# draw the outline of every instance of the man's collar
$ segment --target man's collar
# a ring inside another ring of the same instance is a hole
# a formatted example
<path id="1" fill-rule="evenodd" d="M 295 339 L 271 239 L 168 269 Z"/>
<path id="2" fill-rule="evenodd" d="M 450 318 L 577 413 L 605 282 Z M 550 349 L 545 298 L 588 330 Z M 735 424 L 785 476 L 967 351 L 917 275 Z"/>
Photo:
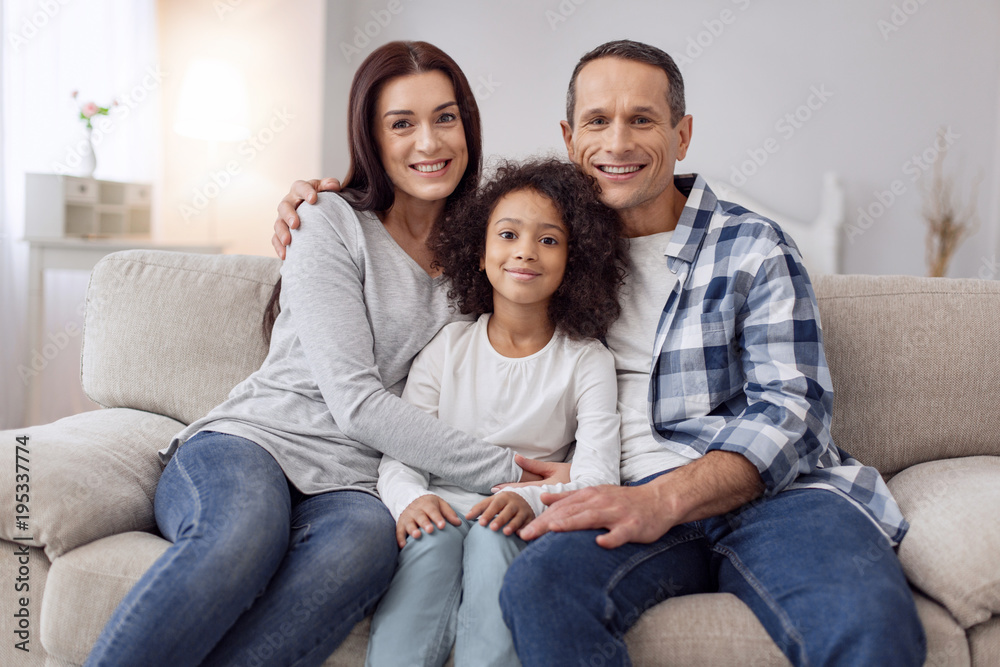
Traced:
<path id="1" fill-rule="evenodd" d="M 708 229 L 709 224 L 717 206 L 717 198 L 700 175 L 696 174 L 674 175 L 674 184 L 681 193 L 686 196 L 686 202 L 665 252 L 665 256 L 677 258 L 688 263 L 693 261 Z"/>

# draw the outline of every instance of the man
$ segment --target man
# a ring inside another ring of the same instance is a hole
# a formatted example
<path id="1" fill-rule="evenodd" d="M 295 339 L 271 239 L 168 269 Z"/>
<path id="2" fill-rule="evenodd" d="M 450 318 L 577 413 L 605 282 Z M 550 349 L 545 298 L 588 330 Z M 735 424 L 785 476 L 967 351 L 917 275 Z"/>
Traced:
<path id="1" fill-rule="evenodd" d="M 631 265 L 620 319 L 606 338 L 619 370 L 619 407 L 622 417 L 622 487 L 595 487 L 572 493 L 542 496 L 549 509 L 519 533 L 533 542 L 510 568 L 500 600 L 523 665 L 630 664 L 622 637 L 643 611 L 668 596 L 713 591 L 732 592 L 751 608 L 780 649 L 796 665 L 922 665 L 926 642 L 908 585 L 890 544 L 898 544 L 908 528 L 881 477 L 834 446 L 829 431 L 833 393 L 823 349 L 817 304 L 796 247 L 775 224 L 716 197 L 697 175 L 674 176 L 674 164 L 685 157 L 691 140 L 692 118 L 684 110 L 683 80 L 672 58 L 655 47 L 624 40 L 603 44 L 581 58 L 571 79 L 562 131 L 570 159 L 599 181 L 604 202 L 619 211 L 631 242 Z M 852 557 L 884 544 L 884 555 L 862 571 L 852 566 Z M 285 217 L 297 197 L 292 193 L 280 209 Z M 279 220 L 278 238 L 288 235 Z"/>

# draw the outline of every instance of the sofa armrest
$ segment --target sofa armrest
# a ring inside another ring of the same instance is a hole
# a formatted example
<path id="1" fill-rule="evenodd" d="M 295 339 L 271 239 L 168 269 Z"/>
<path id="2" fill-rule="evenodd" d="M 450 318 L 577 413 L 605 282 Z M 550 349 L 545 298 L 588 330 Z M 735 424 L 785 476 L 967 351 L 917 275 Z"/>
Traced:
<path id="1" fill-rule="evenodd" d="M 898 548 L 899 559 L 910 582 L 947 608 L 962 627 L 967 629 L 1000 613 L 1000 486 L 1000 456 L 979 456 L 928 462 L 909 467 L 887 483 L 911 528 Z"/>
<path id="2" fill-rule="evenodd" d="M 82 413 L 47 425 L 0 433 L 0 467 L 9 472 L 0 476 L 0 497 L 13 499 L 27 491 L 28 518 L 18 528 L 15 502 L 0 505 L 0 538 L 43 548 L 50 561 L 72 549 L 109 535 L 154 528 L 153 499 L 162 468 L 157 453 L 185 425 L 167 417 L 131 409 L 115 408 Z M 16 437 L 27 436 L 27 455 L 22 449 L 21 472 L 29 477 L 16 478 Z"/>

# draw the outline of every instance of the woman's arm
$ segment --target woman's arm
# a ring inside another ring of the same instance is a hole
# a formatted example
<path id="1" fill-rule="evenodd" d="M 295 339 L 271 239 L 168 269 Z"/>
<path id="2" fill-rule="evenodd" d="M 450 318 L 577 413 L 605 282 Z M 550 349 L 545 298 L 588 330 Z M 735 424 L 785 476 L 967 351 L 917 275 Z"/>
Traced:
<path id="1" fill-rule="evenodd" d="M 301 223 L 282 269 L 282 306 L 287 309 L 322 396 L 344 435 L 407 464 L 418 466 L 458 485 L 485 494 L 494 484 L 518 480 L 519 472 L 510 450 L 489 444 L 450 427 L 385 390 L 374 356 L 374 338 L 369 321 L 363 290 L 363 268 L 359 265 L 358 232 L 354 213 L 341 198 L 325 194 L 318 205 L 299 208 Z M 410 326 L 406 312 L 400 312 L 399 327 Z"/>

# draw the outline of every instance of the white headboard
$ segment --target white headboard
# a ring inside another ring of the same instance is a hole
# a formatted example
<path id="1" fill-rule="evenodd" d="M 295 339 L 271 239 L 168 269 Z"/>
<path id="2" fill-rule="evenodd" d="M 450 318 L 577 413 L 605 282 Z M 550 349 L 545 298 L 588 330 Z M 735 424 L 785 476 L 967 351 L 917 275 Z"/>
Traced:
<path id="1" fill-rule="evenodd" d="M 810 275 L 841 273 L 841 242 L 843 238 L 842 228 L 845 216 L 845 200 L 843 190 L 836 173 L 828 172 L 823 176 L 818 216 L 811 222 L 796 220 L 777 212 L 772 208 L 757 202 L 740 191 L 734 189 L 723 180 L 704 175 L 709 186 L 719 199 L 739 204 L 751 211 L 773 220 L 794 240 L 802 255 L 806 268 Z"/>

